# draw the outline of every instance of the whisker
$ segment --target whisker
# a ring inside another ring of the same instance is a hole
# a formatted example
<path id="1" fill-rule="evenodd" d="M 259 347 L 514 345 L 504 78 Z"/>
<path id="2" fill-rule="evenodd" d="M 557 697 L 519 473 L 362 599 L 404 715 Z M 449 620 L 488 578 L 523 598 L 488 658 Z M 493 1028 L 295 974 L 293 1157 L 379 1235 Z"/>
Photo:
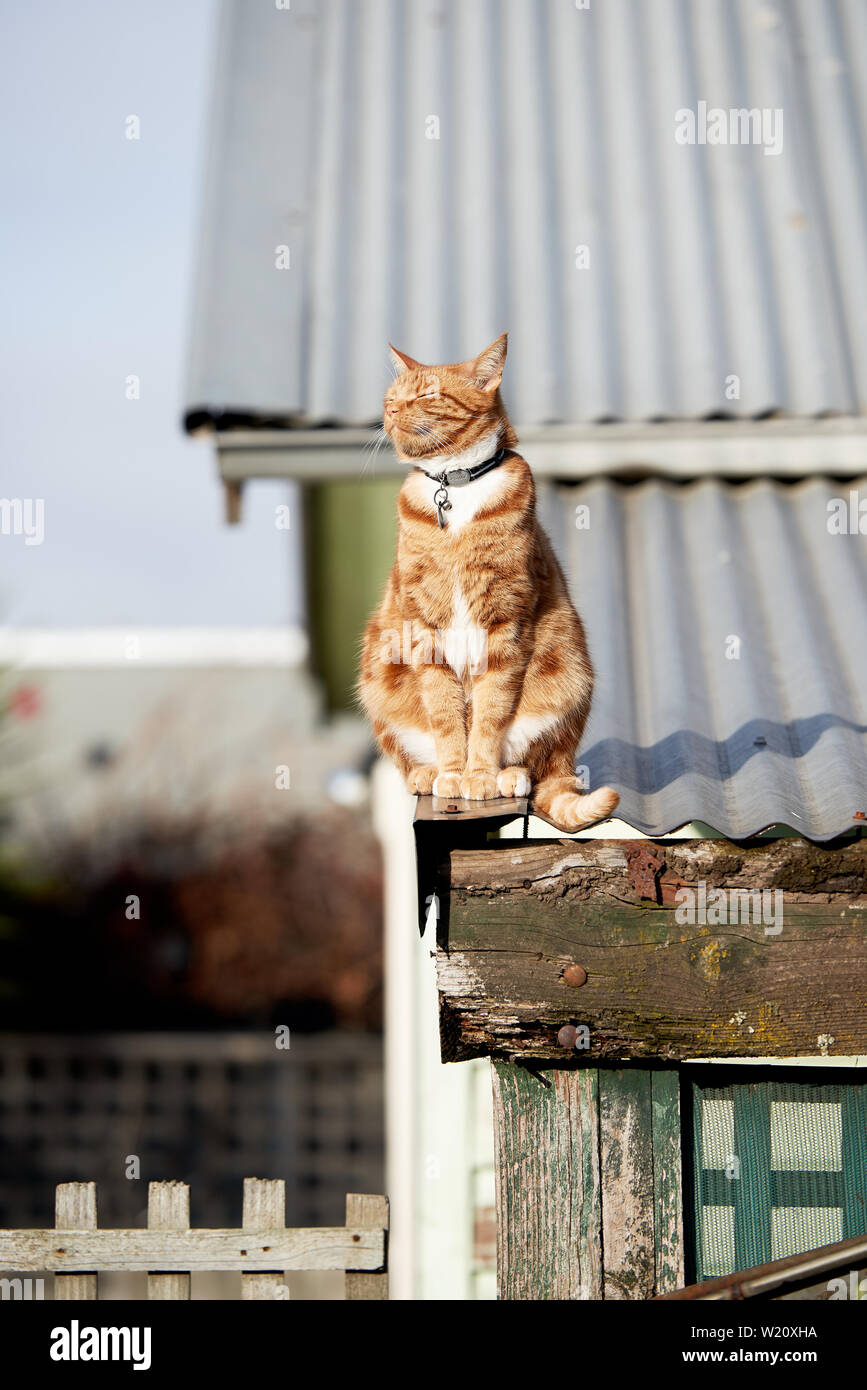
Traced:
<path id="1" fill-rule="evenodd" d="M 438 451 L 438 457 L 450 458 L 454 456 L 454 450 L 450 447 L 452 442 L 452 436 L 445 433 L 442 428 L 436 428 L 427 422 L 423 415 L 421 424 L 416 427 L 416 432 L 429 440 Z"/>
<path id="2" fill-rule="evenodd" d="M 361 474 L 363 477 L 370 467 L 371 473 L 379 452 L 389 437 L 382 426 L 376 432 L 373 437 L 364 447 L 362 452 L 363 460 Z"/>

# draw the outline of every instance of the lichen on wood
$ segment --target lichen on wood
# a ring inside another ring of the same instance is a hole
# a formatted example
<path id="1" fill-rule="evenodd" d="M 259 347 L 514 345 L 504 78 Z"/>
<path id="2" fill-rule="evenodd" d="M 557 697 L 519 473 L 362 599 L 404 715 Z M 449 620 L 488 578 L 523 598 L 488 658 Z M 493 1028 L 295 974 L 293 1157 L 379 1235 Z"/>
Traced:
<path id="1" fill-rule="evenodd" d="M 648 877 L 632 882 L 624 842 L 513 841 L 451 851 L 444 873 L 449 897 L 436 953 L 444 1061 L 477 1056 L 518 1057 L 570 1066 L 623 1059 L 815 1054 L 823 1050 L 817 1039 L 833 1035 L 836 1054 L 867 1053 L 867 842 L 849 841 L 827 848 L 789 839 L 737 847 L 722 841 L 678 841 L 657 845 L 670 902 L 642 899 Z M 671 884 L 728 895 L 734 920 L 689 922 L 671 896 Z M 760 894 L 778 894 L 784 911 L 779 931 L 757 913 Z M 575 990 L 565 985 L 562 972 L 572 963 L 587 971 L 587 983 Z M 565 1050 L 557 1041 L 561 1028 L 586 1029 L 577 1048 Z"/>

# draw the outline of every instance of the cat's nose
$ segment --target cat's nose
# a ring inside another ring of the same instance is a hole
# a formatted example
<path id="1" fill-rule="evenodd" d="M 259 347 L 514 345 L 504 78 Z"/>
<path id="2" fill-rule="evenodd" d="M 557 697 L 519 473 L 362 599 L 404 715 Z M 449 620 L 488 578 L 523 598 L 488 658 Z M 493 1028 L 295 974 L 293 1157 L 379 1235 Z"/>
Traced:
<path id="1" fill-rule="evenodd" d="M 387 404 L 385 408 L 385 413 L 388 418 L 396 417 L 399 412 L 398 406 L 391 404 Z"/>

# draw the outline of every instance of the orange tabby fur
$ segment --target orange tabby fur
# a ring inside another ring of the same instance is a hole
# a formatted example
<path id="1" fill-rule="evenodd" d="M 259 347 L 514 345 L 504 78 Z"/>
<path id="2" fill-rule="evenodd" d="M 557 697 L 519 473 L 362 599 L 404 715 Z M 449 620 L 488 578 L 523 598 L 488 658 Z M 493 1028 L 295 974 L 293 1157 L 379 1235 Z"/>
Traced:
<path id="1" fill-rule="evenodd" d="M 480 800 L 533 793 L 533 807 L 565 831 L 575 831 L 613 813 L 620 797 L 608 786 L 584 794 L 574 774 L 575 757 L 591 704 L 593 673 L 581 620 L 570 601 L 562 571 L 536 518 L 534 484 L 499 394 L 508 341 L 503 334 L 475 360 L 428 368 L 392 348 L 398 373 L 385 398 L 385 428 L 402 460 L 413 466 L 400 491 L 398 551 L 382 602 L 365 629 L 358 691 L 381 748 L 401 769 L 412 792 Z M 437 484 L 422 473 L 466 466 L 492 456 L 500 448 L 507 450 L 502 464 L 466 486 L 450 488 L 445 529 L 439 529 L 433 498 Z"/>

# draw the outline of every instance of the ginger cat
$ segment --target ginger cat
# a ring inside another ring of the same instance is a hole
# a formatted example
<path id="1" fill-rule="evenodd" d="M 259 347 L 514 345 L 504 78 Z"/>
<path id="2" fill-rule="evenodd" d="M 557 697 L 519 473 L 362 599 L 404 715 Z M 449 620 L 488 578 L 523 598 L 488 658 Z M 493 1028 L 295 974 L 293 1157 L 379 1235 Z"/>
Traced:
<path id="1" fill-rule="evenodd" d="M 385 396 L 385 431 L 410 470 L 400 492 L 397 556 L 383 598 L 364 634 L 359 693 L 381 749 L 398 765 L 413 793 L 474 800 L 533 795 L 533 808 L 563 831 L 574 832 L 612 814 L 620 796 L 609 786 L 584 793 L 574 773 L 576 752 L 590 709 L 593 675 L 582 623 L 569 598 L 562 570 L 535 515 L 535 488 L 529 466 L 516 450 L 517 439 L 499 395 L 507 348 L 505 333 L 472 361 L 428 367 L 391 348 L 398 374 Z"/>

